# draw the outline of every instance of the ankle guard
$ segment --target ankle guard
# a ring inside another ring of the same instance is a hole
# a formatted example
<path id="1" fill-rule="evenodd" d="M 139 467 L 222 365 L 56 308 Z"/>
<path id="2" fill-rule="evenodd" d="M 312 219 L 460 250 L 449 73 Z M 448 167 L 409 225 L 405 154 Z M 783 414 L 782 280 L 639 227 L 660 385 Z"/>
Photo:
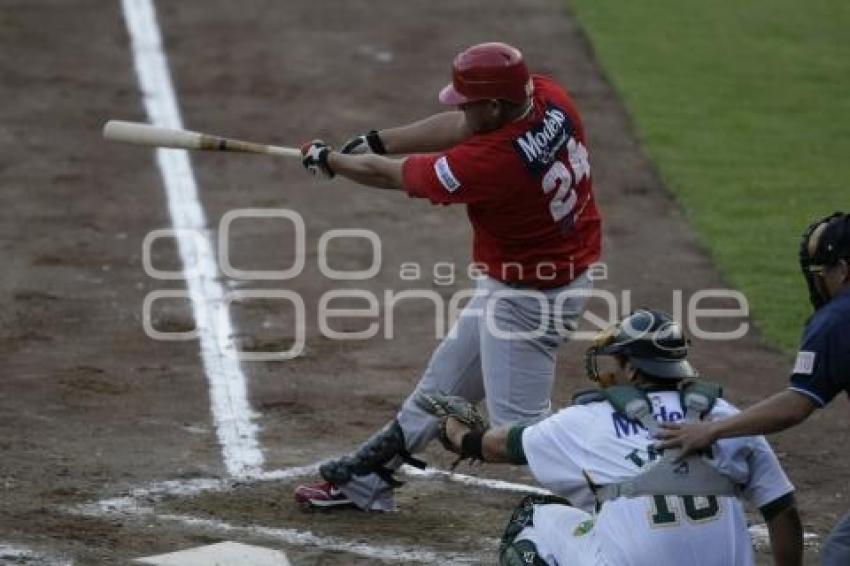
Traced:
<path id="1" fill-rule="evenodd" d="M 417 468 L 423 469 L 427 466 L 423 461 L 412 457 L 406 449 L 403 431 L 397 420 L 393 420 L 385 427 L 366 441 L 361 447 L 351 454 L 322 464 L 319 469 L 320 475 L 327 481 L 339 486 L 347 484 L 354 476 L 363 476 L 375 473 L 393 488 L 399 487 L 404 484 L 393 477 L 394 468 L 387 467 L 387 463 L 391 465 L 396 458 Z"/>

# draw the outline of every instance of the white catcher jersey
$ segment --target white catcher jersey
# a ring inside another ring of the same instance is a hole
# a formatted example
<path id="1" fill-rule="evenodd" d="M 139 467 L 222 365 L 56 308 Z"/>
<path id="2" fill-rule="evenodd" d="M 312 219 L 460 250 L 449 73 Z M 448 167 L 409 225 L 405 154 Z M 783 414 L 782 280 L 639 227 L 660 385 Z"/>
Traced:
<path id="1" fill-rule="evenodd" d="M 750 565 L 754 563 L 753 550 L 741 501 L 728 497 L 702 497 L 646 496 L 635 498 L 621 498 L 605 503 L 595 520 L 593 537 L 599 537 L 603 563 L 620 566 L 713 566 Z M 634 476 L 659 455 L 648 449 L 653 440 L 641 425 L 616 413 L 607 401 L 569 407 L 524 430 L 522 441 L 530 470 L 541 485 L 570 500 L 574 506 L 593 513 L 595 500 L 585 478 L 585 473 L 597 484 L 617 483 Z M 763 436 L 720 440 L 714 447 L 714 465 L 743 488 L 742 496 L 758 508 L 791 492 L 793 487 Z M 677 391 L 649 393 L 655 418 L 661 422 L 676 422 L 684 418 Z M 721 418 L 734 414 L 738 410 L 719 399 L 709 418 Z M 583 536 L 581 532 L 563 532 L 564 537 Z M 569 557 L 561 557 L 560 563 L 569 564 Z"/>

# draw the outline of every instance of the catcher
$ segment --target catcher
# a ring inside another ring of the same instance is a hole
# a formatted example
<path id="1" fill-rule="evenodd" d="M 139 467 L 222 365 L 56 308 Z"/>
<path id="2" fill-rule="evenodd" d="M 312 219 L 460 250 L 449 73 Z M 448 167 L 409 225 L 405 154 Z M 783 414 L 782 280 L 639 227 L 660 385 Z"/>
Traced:
<path id="1" fill-rule="evenodd" d="M 532 426 L 505 426 L 488 430 L 470 404 L 456 397 L 421 393 L 417 403 L 441 419 L 441 441 L 460 457 L 528 465 L 538 482 L 558 496 L 528 496 L 512 515 L 500 546 L 500 565 L 602 565 L 635 566 L 658 565 L 725 566 L 754 564 L 754 554 L 740 497 L 756 506 L 767 521 L 775 564 L 785 566 L 802 564 L 802 530 L 794 499 L 794 490 L 764 437 L 750 437 L 719 442 L 709 458 L 692 456 L 677 464 L 678 451 L 654 451 L 652 435 L 662 422 L 696 421 L 705 416 L 720 417 L 734 414 L 737 410 L 721 399 L 718 386 L 695 379 L 698 374 L 686 359 L 688 344 L 679 326 L 666 312 L 640 309 L 600 336 L 587 353 L 588 376 L 603 387 L 576 395 L 575 404 Z"/>

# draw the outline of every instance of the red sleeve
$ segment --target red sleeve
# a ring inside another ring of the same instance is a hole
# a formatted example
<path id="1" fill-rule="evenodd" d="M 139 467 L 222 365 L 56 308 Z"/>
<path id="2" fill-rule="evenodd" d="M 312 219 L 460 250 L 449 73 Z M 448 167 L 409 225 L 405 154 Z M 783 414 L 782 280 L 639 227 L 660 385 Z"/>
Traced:
<path id="1" fill-rule="evenodd" d="M 496 158 L 481 159 L 482 152 L 464 143 L 442 154 L 409 156 L 405 161 L 402 170 L 403 184 L 410 197 L 427 198 L 434 204 L 475 203 L 498 200 L 504 197 L 511 188 L 500 181 L 498 164 L 493 162 Z"/>

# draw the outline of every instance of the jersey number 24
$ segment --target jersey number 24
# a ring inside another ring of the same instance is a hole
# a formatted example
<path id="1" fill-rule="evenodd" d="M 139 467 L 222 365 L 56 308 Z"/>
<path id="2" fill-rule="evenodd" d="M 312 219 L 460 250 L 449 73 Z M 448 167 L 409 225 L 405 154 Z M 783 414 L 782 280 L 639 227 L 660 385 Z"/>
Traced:
<path id="1" fill-rule="evenodd" d="M 554 193 L 550 201 L 549 207 L 554 221 L 560 223 L 565 220 L 569 222 L 568 216 L 575 210 L 578 198 L 576 187 L 583 178 L 590 176 L 590 168 L 587 150 L 584 145 L 571 137 L 567 143 L 567 151 L 569 163 L 572 171 L 560 160 L 556 160 L 543 176 L 542 187 L 545 194 Z"/>

